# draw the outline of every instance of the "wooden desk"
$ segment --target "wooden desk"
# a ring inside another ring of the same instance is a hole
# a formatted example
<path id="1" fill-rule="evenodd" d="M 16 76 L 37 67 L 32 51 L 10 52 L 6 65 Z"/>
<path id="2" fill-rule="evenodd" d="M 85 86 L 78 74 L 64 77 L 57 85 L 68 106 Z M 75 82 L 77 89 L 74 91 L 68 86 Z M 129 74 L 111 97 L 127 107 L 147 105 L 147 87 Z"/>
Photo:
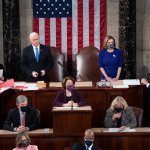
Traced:
<path id="1" fill-rule="evenodd" d="M 106 111 L 110 106 L 110 104 L 115 97 L 118 96 L 123 96 L 126 100 L 130 106 L 135 106 L 143 108 L 143 104 L 144 100 L 143 95 L 143 86 L 133 86 L 127 89 L 100 88 L 98 88 L 94 85 L 91 87 L 86 87 L 76 88 L 81 94 L 85 99 L 87 104 L 91 106 L 93 111 L 92 122 L 92 127 L 103 127 L 103 122 L 105 115 Z M 51 111 L 53 107 L 53 102 L 57 94 L 57 92 L 61 90 L 63 88 L 54 88 L 50 87 L 52 88 L 39 89 L 41 90 L 34 91 L 30 91 L 12 90 L 7 91 L 1 94 L 0 95 L 0 116 L 1 120 L 0 124 L 1 128 L 5 120 L 8 112 L 10 109 L 16 107 L 16 97 L 21 94 L 23 94 L 27 96 L 29 100 L 29 103 L 34 107 L 39 109 L 40 110 L 41 118 L 41 128 L 52 128 L 53 126 L 52 113 Z"/>
<path id="2" fill-rule="evenodd" d="M 92 116 L 92 111 L 91 106 L 84 106 L 82 107 L 74 108 L 72 111 L 71 108 L 59 107 L 54 107 L 52 111 L 53 115 L 53 130 L 55 134 L 68 135 L 73 134 L 84 133 L 85 130 L 89 128 L 91 128 Z"/>
<path id="3" fill-rule="evenodd" d="M 95 133 L 95 138 L 94 143 L 101 147 L 104 150 L 149 150 L 150 148 L 150 128 L 138 128 L 137 127 L 136 132 L 120 132 L 116 133 L 104 132 L 108 129 L 98 128 L 93 128 L 93 129 Z M 39 150 L 44 150 L 48 149 L 55 150 L 62 150 L 66 147 L 72 146 L 74 142 L 82 142 L 83 140 L 83 134 L 77 135 L 77 134 L 69 136 L 65 135 L 59 136 L 55 134 L 54 134 L 52 129 L 47 130 L 43 129 L 39 130 L 37 130 L 29 132 L 29 135 L 31 139 L 32 144 L 34 144 L 38 146 Z M 15 138 L 17 133 L 1 130 L 0 131 L 0 149 L 3 150 L 10 150 L 15 147 Z"/>

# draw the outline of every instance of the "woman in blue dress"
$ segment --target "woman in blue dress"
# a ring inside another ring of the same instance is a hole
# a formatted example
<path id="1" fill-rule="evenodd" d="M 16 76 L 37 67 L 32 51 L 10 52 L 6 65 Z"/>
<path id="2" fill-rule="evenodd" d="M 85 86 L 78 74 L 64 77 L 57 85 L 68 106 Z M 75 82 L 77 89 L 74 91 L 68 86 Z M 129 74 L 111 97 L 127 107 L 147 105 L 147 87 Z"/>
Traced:
<path id="1" fill-rule="evenodd" d="M 115 39 L 111 36 L 106 36 L 104 40 L 103 47 L 104 48 L 100 51 L 99 56 L 99 65 L 101 73 L 101 80 L 105 80 L 110 81 L 119 80 L 121 78 L 121 74 L 123 58 L 122 52 L 121 50 L 116 48 L 115 45 L 116 47 Z"/>

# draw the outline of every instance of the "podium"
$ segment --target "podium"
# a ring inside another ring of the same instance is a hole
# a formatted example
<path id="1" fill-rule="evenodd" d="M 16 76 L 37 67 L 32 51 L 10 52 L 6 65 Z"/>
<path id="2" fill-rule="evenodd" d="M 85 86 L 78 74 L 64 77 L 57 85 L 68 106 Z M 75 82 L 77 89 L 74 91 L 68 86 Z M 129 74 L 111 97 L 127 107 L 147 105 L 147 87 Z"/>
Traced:
<path id="1" fill-rule="evenodd" d="M 79 107 L 73 108 L 73 110 L 72 111 L 70 107 L 53 107 L 52 111 L 53 115 L 53 132 L 57 134 L 77 134 L 84 133 L 86 129 L 91 128 L 92 112 L 91 106 L 82 106 L 84 107 Z"/>

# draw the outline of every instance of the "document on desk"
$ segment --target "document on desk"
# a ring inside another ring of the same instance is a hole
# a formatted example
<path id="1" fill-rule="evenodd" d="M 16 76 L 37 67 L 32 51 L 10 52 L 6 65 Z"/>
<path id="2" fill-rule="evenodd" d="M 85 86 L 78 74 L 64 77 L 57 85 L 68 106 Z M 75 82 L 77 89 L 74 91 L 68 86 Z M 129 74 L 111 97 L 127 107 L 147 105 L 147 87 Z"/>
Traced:
<path id="1" fill-rule="evenodd" d="M 62 82 L 50 82 L 49 85 L 49 87 L 62 87 Z"/>
<path id="2" fill-rule="evenodd" d="M 127 85 L 113 85 L 113 88 L 129 88 L 129 86 Z"/>
<path id="3" fill-rule="evenodd" d="M 36 83 L 27 83 L 23 86 L 27 87 L 23 89 L 23 91 L 36 90 L 40 89 L 38 88 Z"/>
<path id="4" fill-rule="evenodd" d="M 127 127 L 123 130 L 122 130 L 119 128 L 109 128 L 108 131 L 104 131 L 107 132 L 135 132 L 135 129 L 131 129 Z"/>
<path id="5" fill-rule="evenodd" d="M 140 80 L 138 79 L 127 79 L 123 80 L 123 85 L 140 85 Z"/>
<path id="6" fill-rule="evenodd" d="M 0 77 L 3 77 L 3 69 L 0 69 Z"/>
<path id="7" fill-rule="evenodd" d="M 80 82 L 75 82 L 75 87 L 92 87 L 93 86 L 92 81 L 78 81 Z"/>

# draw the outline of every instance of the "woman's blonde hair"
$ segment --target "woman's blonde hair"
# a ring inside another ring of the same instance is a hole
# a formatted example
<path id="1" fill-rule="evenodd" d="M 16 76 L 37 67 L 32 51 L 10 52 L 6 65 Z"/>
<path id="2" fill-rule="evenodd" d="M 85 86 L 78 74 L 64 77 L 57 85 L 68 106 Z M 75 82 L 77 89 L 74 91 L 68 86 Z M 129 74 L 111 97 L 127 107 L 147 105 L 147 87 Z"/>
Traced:
<path id="1" fill-rule="evenodd" d="M 118 102 L 120 102 L 124 107 L 125 110 L 128 106 L 128 105 L 124 98 L 120 96 L 119 96 L 115 97 L 115 98 L 112 102 L 110 107 L 113 111 L 114 110 L 114 106 L 117 105 Z"/>
<path id="2" fill-rule="evenodd" d="M 30 144 L 30 139 L 26 131 L 22 131 L 18 133 L 16 137 L 16 147 L 20 147 L 20 143 L 22 142 L 22 138 L 24 135 L 29 142 Z"/>
<path id="3" fill-rule="evenodd" d="M 114 42 L 114 49 L 116 47 L 116 43 L 114 37 L 113 37 L 109 35 L 105 37 L 103 43 L 103 48 L 107 49 L 107 44 L 108 40 L 112 39 Z"/>

